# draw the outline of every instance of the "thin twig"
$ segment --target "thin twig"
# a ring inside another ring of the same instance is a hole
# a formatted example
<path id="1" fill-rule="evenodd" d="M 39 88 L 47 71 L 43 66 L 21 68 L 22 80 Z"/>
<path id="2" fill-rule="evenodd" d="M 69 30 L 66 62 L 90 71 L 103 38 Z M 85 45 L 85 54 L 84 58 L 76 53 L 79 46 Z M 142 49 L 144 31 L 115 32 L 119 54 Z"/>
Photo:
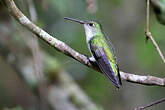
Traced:
<path id="1" fill-rule="evenodd" d="M 149 104 L 139 107 L 135 108 L 135 110 L 142 110 L 150 107 L 154 105 L 156 105 L 160 103 L 165 102 L 165 98 L 163 98 L 158 100 L 157 100 Z"/>
<path id="2" fill-rule="evenodd" d="M 2 0 L 5 2 L 8 9 L 11 14 L 18 22 L 24 26 L 38 37 L 49 44 L 49 45 L 53 47 L 57 50 L 66 55 L 69 56 L 83 64 L 98 71 L 99 71 L 98 67 L 94 64 L 96 63 L 91 63 L 87 57 L 86 56 L 81 54 L 74 50 L 69 46 L 63 42 L 53 37 L 46 32 L 44 30 L 37 26 L 28 19 L 16 6 L 13 0 Z M 120 71 L 121 78 L 129 82 L 131 82 L 139 84 L 153 86 L 153 85 L 160 86 L 165 86 L 165 80 L 164 78 L 160 78 L 152 76 L 146 76 L 136 75 Z"/>
<path id="3" fill-rule="evenodd" d="M 151 33 L 150 32 L 146 32 L 146 36 L 151 39 L 151 40 L 153 44 L 157 50 L 163 62 L 165 63 L 165 58 L 158 45 L 154 39 Z"/>
<path id="4" fill-rule="evenodd" d="M 147 0 L 147 4 L 146 13 L 146 32 L 149 32 L 149 27 L 150 15 L 150 0 Z"/>
<path id="5" fill-rule="evenodd" d="M 165 63 L 165 59 L 158 45 L 152 36 L 152 35 L 149 29 L 149 22 L 150 18 L 149 20 L 150 13 L 149 15 L 150 11 L 150 0 L 147 0 L 147 4 L 145 5 L 147 5 L 146 10 L 146 33 L 145 31 L 146 37 L 146 42 L 148 39 L 152 39 L 151 40 L 153 44 L 157 50 L 164 63 Z M 144 109 L 155 105 L 161 103 L 165 101 L 165 98 L 161 98 L 163 99 L 157 100 L 149 104 L 139 107 L 138 107 L 133 110 L 143 110 Z"/>
<path id="6" fill-rule="evenodd" d="M 147 43 L 148 39 L 151 39 L 152 42 L 160 56 L 163 62 L 165 63 L 165 56 L 164 58 L 163 54 L 160 49 L 158 45 L 154 39 L 151 33 L 149 28 L 150 14 L 150 0 L 147 0 L 146 14 L 146 33 L 145 31 L 146 37 L 146 41 Z"/>

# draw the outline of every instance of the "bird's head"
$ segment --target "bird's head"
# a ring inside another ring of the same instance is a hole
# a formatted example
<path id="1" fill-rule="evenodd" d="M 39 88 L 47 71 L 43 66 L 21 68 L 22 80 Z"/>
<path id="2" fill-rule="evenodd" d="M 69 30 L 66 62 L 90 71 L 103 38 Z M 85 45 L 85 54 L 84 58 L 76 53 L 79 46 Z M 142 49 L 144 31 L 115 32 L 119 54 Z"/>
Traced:
<path id="1" fill-rule="evenodd" d="M 85 30 L 87 38 L 88 37 L 92 37 L 100 33 L 101 33 L 101 25 L 98 23 L 94 21 L 84 21 L 71 18 L 65 17 L 64 19 L 72 21 L 77 22 L 84 25 Z"/>

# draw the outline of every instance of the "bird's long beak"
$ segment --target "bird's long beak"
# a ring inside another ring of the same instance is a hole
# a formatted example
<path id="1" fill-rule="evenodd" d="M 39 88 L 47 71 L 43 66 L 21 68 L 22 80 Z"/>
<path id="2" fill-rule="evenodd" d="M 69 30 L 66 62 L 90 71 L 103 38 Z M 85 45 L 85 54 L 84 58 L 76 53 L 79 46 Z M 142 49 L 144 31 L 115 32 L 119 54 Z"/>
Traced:
<path id="1" fill-rule="evenodd" d="M 64 17 L 64 19 L 72 21 L 77 22 L 81 24 L 85 24 L 86 22 L 81 20 L 73 19 L 75 18 Z"/>

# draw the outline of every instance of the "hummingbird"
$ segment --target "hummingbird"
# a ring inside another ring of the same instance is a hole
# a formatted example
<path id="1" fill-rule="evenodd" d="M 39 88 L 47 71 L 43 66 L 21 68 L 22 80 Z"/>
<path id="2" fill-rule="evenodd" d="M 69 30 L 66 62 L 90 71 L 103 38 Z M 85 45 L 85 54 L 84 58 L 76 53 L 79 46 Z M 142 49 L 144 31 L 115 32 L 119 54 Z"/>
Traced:
<path id="1" fill-rule="evenodd" d="M 64 19 L 76 22 L 82 24 L 83 24 L 85 30 L 86 38 L 86 42 L 89 50 L 91 54 L 91 58 L 90 56 L 89 60 L 96 63 L 101 71 L 105 76 L 108 80 L 109 80 L 119 89 L 122 84 L 120 76 L 119 69 L 117 62 L 117 59 L 114 53 L 113 47 L 109 39 L 103 33 L 102 28 L 100 24 L 94 21 L 84 21 L 72 18 L 66 17 L 64 17 Z"/>

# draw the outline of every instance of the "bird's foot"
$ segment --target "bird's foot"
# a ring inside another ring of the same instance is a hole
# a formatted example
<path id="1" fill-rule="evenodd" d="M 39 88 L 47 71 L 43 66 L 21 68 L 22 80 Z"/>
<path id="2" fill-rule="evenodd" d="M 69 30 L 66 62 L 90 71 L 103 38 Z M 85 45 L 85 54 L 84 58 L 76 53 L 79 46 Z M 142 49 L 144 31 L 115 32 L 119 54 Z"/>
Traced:
<path id="1" fill-rule="evenodd" d="M 90 57 L 87 55 L 83 55 L 86 56 L 89 62 L 89 63 L 93 63 L 93 65 L 96 61 L 94 57 L 92 57 L 94 56 Z"/>
<path id="2" fill-rule="evenodd" d="M 92 62 L 96 62 L 95 58 L 93 56 L 87 59 L 91 60 L 89 61 Z"/>

